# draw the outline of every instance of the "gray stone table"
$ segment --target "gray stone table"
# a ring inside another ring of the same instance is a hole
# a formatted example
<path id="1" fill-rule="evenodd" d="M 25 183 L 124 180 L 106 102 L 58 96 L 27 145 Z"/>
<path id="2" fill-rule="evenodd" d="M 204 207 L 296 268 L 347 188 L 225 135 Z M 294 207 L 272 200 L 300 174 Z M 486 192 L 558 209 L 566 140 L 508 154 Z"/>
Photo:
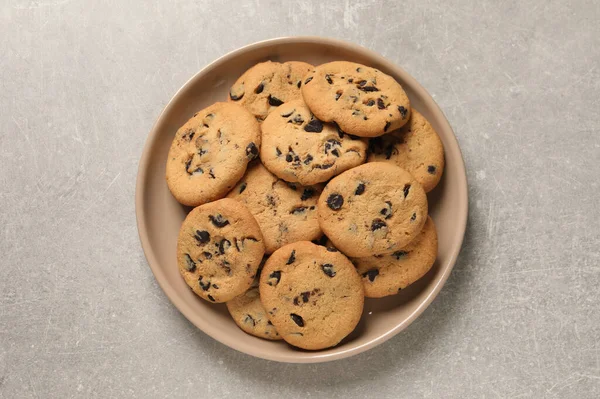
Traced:
<path id="1" fill-rule="evenodd" d="M 600 398 L 600 4 L 596 1 L 493 0 L 316 1 L 170 1 L 0 0 L 0 398 L 318 397 L 429 398 Z M 159 288 L 145 260 L 138 240 L 134 211 L 134 186 L 138 162 L 147 133 L 168 100 L 190 76 L 219 56 L 250 42 L 286 35 L 322 35 L 345 39 L 374 49 L 406 69 L 432 93 L 454 128 L 468 167 L 470 214 L 466 239 L 457 265 L 438 298 L 412 326 L 386 343 L 357 357 L 319 365 L 280 364 L 256 359 L 227 348 L 200 332 L 173 307 Z"/>

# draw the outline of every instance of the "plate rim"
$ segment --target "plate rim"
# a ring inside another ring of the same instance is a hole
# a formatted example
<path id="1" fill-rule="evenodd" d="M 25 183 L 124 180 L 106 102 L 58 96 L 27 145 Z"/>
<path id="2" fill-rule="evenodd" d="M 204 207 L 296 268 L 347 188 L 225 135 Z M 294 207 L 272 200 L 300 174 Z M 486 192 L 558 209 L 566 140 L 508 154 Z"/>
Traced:
<path id="1" fill-rule="evenodd" d="M 142 248 L 148 264 L 157 282 L 170 301 L 185 318 L 208 336 L 229 347 L 243 353 L 263 359 L 288 363 L 318 363 L 342 359 L 361 353 L 385 342 L 402 331 L 415 321 L 433 301 L 442 289 L 455 265 L 463 244 L 468 218 L 468 184 L 464 159 L 455 133 L 444 114 L 427 90 L 404 69 L 373 50 L 351 42 L 334 38 L 317 36 L 285 36 L 251 43 L 228 52 L 200 69 L 177 90 L 160 113 L 146 138 L 138 166 L 135 191 L 135 202 L 136 224 Z M 193 309 L 180 299 L 175 288 L 168 283 L 165 275 L 159 265 L 149 240 L 146 222 L 147 211 L 144 204 L 145 184 L 150 157 L 150 150 L 154 145 L 158 137 L 157 127 L 161 124 L 181 93 L 203 76 L 206 71 L 239 55 L 263 47 L 290 43 L 299 44 L 322 44 L 344 48 L 350 51 L 362 53 L 368 57 L 377 59 L 379 63 L 401 75 L 403 80 L 409 83 L 422 98 L 426 108 L 433 113 L 443 126 L 443 130 L 448 130 L 453 134 L 449 138 L 451 145 L 457 149 L 459 157 L 457 190 L 459 207 L 456 211 L 464 217 L 457 223 L 456 240 L 453 244 L 450 257 L 442 269 L 443 273 L 429 293 L 413 312 L 400 323 L 386 332 L 360 345 L 343 350 L 329 353 L 311 352 L 311 356 L 295 357 L 289 354 L 264 353 L 249 347 L 243 346 L 234 341 L 226 342 L 220 338 L 216 328 L 211 328 L 210 323 L 203 324 L 197 322 Z"/>

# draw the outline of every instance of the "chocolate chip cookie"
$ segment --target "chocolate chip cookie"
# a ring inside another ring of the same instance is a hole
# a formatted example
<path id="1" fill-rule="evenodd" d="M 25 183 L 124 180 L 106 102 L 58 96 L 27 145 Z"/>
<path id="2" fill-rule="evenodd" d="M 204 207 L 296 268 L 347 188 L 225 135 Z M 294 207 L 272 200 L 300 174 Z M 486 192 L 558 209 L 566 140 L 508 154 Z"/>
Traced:
<path id="1" fill-rule="evenodd" d="M 393 78 L 376 69 L 355 63 L 343 61 L 335 61 L 318 66 L 303 79 L 302 92 L 304 100 L 316 117 L 323 121 L 330 122 L 336 122 L 342 130 L 348 133 L 363 137 L 376 137 L 401 127 L 407 122 L 410 115 L 410 102 L 401 85 Z"/>
<path id="2" fill-rule="evenodd" d="M 260 268 L 249 290 L 226 303 L 227 309 L 237 325 L 244 331 L 249 334 L 262 338 L 270 340 L 280 340 L 282 339 L 268 318 L 265 309 L 260 301 L 259 290 L 259 282 Z"/>
<path id="3" fill-rule="evenodd" d="M 425 117 L 413 108 L 409 122 L 401 128 L 383 136 L 370 139 L 370 148 L 369 162 L 391 162 L 409 171 L 422 186 L 426 192 L 431 191 L 439 182 L 444 170 L 444 148 L 439 136 Z"/>
<path id="4" fill-rule="evenodd" d="M 271 253 L 286 244 L 298 241 L 317 239 L 322 234 L 317 217 L 316 204 L 323 187 L 322 185 L 304 186 L 293 183 L 288 183 L 278 178 L 267 170 L 260 162 L 255 161 L 248 169 L 246 174 L 228 196 L 244 203 L 255 217 L 261 229 L 263 235 L 267 253 Z"/>
<path id="5" fill-rule="evenodd" d="M 365 162 L 367 146 L 366 140 L 346 134 L 332 124 L 322 122 L 314 117 L 304 102 L 300 99 L 283 104 L 268 116 L 262 125 L 262 144 L 260 156 L 263 163 L 274 174 L 287 181 L 309 185 L 325 181 L 342 172 Z"/>
<path id="6" fill-rule="evenodd" d="M 351 259 L 362 278 L 366 297 L 377 298 L 395 294 L 424 276 L 432 268 L 437 256 L 437 236 L 436 229 L 431 217 L 428 217 L 421 233 L 405 247 L 390 254 Z"/>
<path id="7" fill-rule="evenodd" d="M 267 61 L 256 65 L 246 71 L 234 84 L 230 89 L 229 100 L 237 103 L 248 109 L 259 121 L 263 121 L 270 112 L 286 102 L 302 98 L 300 89 L 304 75 L 312 70 L 313 66 L 304 62 L 294 61 L 282 63 Z"/>
<path id="8" fill-rule="evenodd" d="M 259 156 L 260 146 L 260 127 L 254 117 L 245 109 L 237 104 L 220 102 L 212 105 L 198 112 L 177 131 L 169 152 L 166 167 L 166 180 L 171 193 L 180 203 L 190 206 L 195 206 L 224 197 L 244 174 L 249 161 Z"/>
<path id="9" fill-rule="evenodd" d="M 305 241 L 287 245 L 274 252 L 267 261 L 262 272 L 259 285 L 261 302 L 267 311 L 269 318 L 285 341 L 300 348 L 312 350 L 322 349 L 336 345 L 355 328 L 361 316 L 364 302 L 363 286 L 360 278 L 351 262 L 340 252 L 330 252 L 324 247 Z"/>
<path id="10" fill-rule="evenodd" d="M 245 205 L 235 200 L 226 198 L 194 208 L 185 219 L 180 229 L 177 246 L 177 259 L 180 272 L 186 282 L 199 297 L 211 302 L 226 302 L 243 293 L 250 287 L 264 254 L 264 243 L 258 224 Z"/>
<path id="11" fill-rule="evenodd" d="M 349 170 L 332 179 L 325 187 L 318 201 L 317 209 L 321 229 L 339 250 L 352 257 L 362 257 L 392 253 L 404 247 L 418 235 L 426 221 L 428 212 L 427 197 L 422 187 L 408 171 L 388 163 L 374 162 L 365 164 Z"/>

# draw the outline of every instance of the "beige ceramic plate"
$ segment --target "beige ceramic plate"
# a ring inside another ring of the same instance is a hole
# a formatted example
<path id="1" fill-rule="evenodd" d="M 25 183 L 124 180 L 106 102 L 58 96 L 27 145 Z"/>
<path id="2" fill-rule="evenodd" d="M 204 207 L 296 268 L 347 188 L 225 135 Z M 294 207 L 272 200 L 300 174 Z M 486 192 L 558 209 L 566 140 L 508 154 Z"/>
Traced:
<path id="1" fill-rule="evenodd" d="M 139 166 L 136 191 L 136 209 L 138 229 L 143 249 L 149 264 L 158 282 L 173 304 L 196 326 L 215 339 L 235 349 L 257 357 L 285 362 L 322 362 L 352 356 L 380 344 L 401 331 L 417 318 L 439 293 L 457 259 L 465 231 L 468 205 L 466 176 L 462 156 L 452 130 L 443 114 L 431 97 L 408 73 L 379 55 L 359 46 L 338 40 L 316 37 L 294 37 L 269 40 L 247 46 L 223 56 L 196 74 L 175 94 L 158 119 L 146 142 Z M 338 346 L 325 350 L 313 352 L 298 350 L 283 342 L 271 342 L 245 334 L 234 323 L 223 304 L 218 305 L 210 304 L 196 297 L 180 276 L 176 263 L 176 242 L 180 225 L 189 209 L 178 204 L 169 192 L 165 179 L 165 167 L 168 151 L 176 130 L 197 111 L 216 101 L 226 100 L 229 88 L 246 69 L 257 63 L 269 59 L 275 61 L 300 60 L 316 65 L 335 60 L 349 60 L 374 67 L 393 76 L 402 84 L 412 103 L 432 124 L 439 134 L 445 147 L 446 167 L 442 180 L 437 188 L 429 194 L 430 212 L 437 226 L 439 239 L 439 256 L 431 271 L 422 279 L 397 295 L 381 299 L 367 299 L 362 319 L 355 331 Z"/>

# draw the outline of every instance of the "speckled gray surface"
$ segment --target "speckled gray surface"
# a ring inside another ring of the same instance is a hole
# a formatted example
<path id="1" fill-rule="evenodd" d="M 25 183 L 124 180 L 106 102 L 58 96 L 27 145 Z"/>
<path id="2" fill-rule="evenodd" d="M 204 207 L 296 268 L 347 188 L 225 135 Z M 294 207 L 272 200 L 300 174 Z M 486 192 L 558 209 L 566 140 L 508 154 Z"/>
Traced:
<path id="1" fill-rule="evenodd" d="M 331 2 L 303 0 L 297 3 L 274 1 L 141 1 L 25 0 L 0 3 L 0 398 L 135 397 L 293 397 L 462 398 L 469 397 L 596 398 L 600 396 L 600 163 L 600 27 L 600 5 L 591 1 L 351 1 Z M 468 169 L 471 204 L 467 235 L 460 259 L 446 286 L 430 308 L 407 330 L 381 346 L 353 358 L 320 365 L 276 364 L 237 353 L 205 336 L 180 315 L 157 286 L 138 243 L 134 211 L 134 183 L 143 142 L 156 117 L 176 90 L 203 65 L 239 46 L 266 38 L 300 34 L 326 35 L 349 40 L 374 49 L 405 68 L 432 93 L 455 129 Z"/>

